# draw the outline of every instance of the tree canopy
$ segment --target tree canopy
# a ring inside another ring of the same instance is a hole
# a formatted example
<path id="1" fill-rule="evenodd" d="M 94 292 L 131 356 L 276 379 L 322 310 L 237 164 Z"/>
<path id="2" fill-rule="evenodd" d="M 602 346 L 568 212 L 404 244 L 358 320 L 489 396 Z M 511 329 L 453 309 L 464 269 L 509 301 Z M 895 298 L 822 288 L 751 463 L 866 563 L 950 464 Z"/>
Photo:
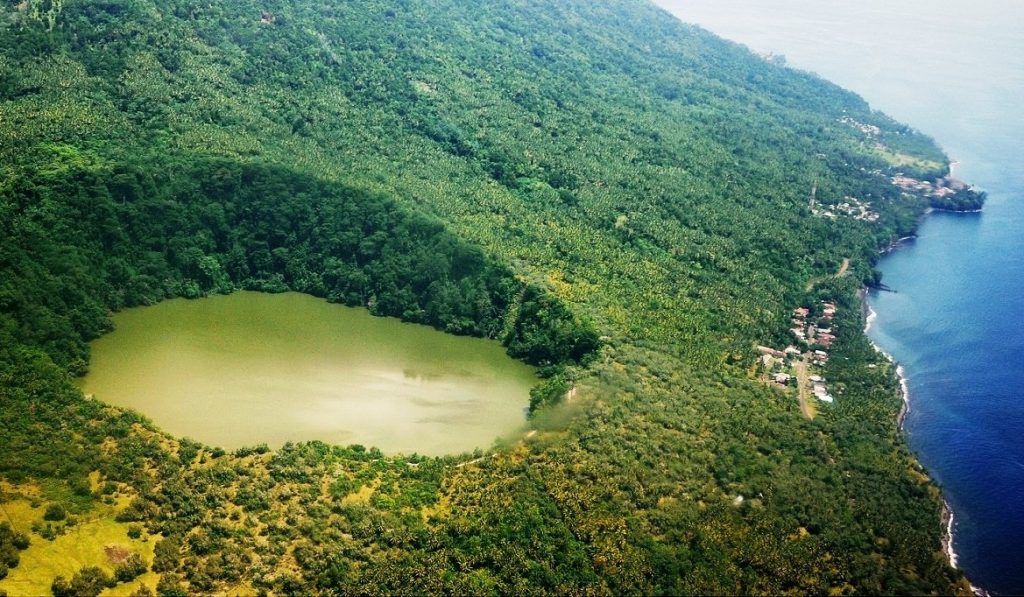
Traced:
<path id="1" fill-rule="evenodd" d="M 940 552 L 940 498 L 905 446 L 893 422 L 901 404 L 891 368 L 864 339 L 857 290 L 872 281 L 879 248 L 912 230 L 932 199 L 893 185 L 898 173 L 930 181 L 948 174 L 947 159 L 929 138 L 872 110 L 861 98 L 816 77 L 766 60 L 638 0 L 309 2 L 229 0 L 27 0 L 0 4 L 0 440 L 0 476 L 14 484 L 46 481 L 72 516 L 119 503 L 116 521 L 160 535 L 151 563 L 134 561 L 112 576 L 93 566 L 52 581 L 54 593 L 97 591 L 152 569 L 161 595 L 264 590 L 285 593 L 951 593 L 967 587 Z M 141 416 L 86 399 L 72 381 L 89 367 L 88 342 L 110 330 L 108 314 L 121 308 L 238 289 L 295 290 L 460 334 L 499 338 L 513 356 L 541 366 L 545 377 L 531 395 L 532 433 L 482 453 L 440 458 L 384 454 L 372 447 L 303 443 L 231 453 L 164 434 Z M 793 307 L 836 301 L 834 354 L 824 373 L 841 394 L 812 421 L 801 417 L 795 397 L 755 379 L 756 344 L 785 344 Z M 29 536 L 31 546 L 69 528 L 63 520 Z M 874 217 L 855 217 L 837 208 L 853 200 Z M 951 206 L 974 205 L 984 198 L 967 189 Z"/>

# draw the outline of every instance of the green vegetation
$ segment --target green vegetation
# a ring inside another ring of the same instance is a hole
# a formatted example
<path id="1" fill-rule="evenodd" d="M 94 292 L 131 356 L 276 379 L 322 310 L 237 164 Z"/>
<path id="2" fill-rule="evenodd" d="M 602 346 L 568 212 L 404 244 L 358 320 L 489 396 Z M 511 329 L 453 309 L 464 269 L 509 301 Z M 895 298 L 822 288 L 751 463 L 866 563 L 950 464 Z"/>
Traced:
<path id="1" fill-rule="evenodd" d="M 10 483 L 49 482 L 64 489 L 49 496 L 71 515 L 48 534 L 34 533 L 27 553 L 56 543 L 73 517 L 117 504 L 117 519 L 158 535 L 152 565 L 158 594 L 273 591 L 284 593 L 951 593 L 967 587 L 941 555 L 938 495 L 903 445 L 894 422 L 900 403 L 891 373 L 862 337 L 857 288 L 873 280 L 878 247 L 911 231 L 930 201 L 892 186 L 893 163 L 911 165 L 922 180 L 944 176 L 946 159 L 928 138 L 872 111 L 860 98 L 807 74 L 772 64 L 638 1 L 521 3 L 430 0 L 330 3 L 166 0 L 29 2 L 0 4 L 0 465 Z M 431 459 L 313 442 L 229 453 L 165 436 L 138 415 L 85 399 L 71 381 L 88 367 L 88 341 L 108 331 L 111 309 L 239 289 L 300 291 L 458 333 L 499 338 L 514 356 L 542 366 L 547 378 L 530 396 L 536 433 L 483 454 Z M 756 344 L 784 345 L 791 307 L 825 298 L 841 305 L 828 375 L 838 397 L 811 422 L 801 417 L 795 401 L 749 377 Z M 42 580 L 56 592 L 91 593 L 142 569 L 112 575 L 85 562 L 75 574 Z M 824 206 L 852 197 L 871 203 L 878 221 L 815 217 L 809 198 Z M 878 128 L 884 156 L 843 118 Z M 829 278 L 848 257 L 849 276 Z"/>
<path id="2" fill-rule="evenodd" d="M 52 504 L 47 509 L 43 517 L 44 520 L 49 521 L 61 521 L 67 519 L 67 514 L 63 506 L 59 504 Z"/>
<path id="3" fill-rule="evenodd" d="M 9 210 L 26 216 L 13 221 L 5 254 L 12 263 L 35 265 L 11 271 L 7 298 L 22 342 L 44 349 L 55 362 L 77 372 L 85 368 L 88 341 L 106 329 L 106 309 L 152 303 L 171 296 L 194 297 L 241 288 L 274 292 L 292 289 L 352 305 L 368 305 L 372 313 L 429 324 L 449 332 L 495 337 L 509 326 L 505 339 L 513 354 L 536 364 L 579 360 L 596 347 L 596 334 L 590 325 L 554 302 L 522 289 L 507 269 L 496 265 L 478 249 L 456 239 L 435 220 L 403 210 L 393 200 L 335 184 L 327 184 L 265 165 L 216 160 L 180 164 L 165 161 L 159 174 L 135 164 L 111 171 L 89 167 L 90 158 L 69 147 L 48 147 L 41 158 L 60 173 L 32 171 L 12 180 L 12 189 L 5 196 Z M 48 213 L 39 207 L 71 195 L 75 202 Z M 41 246 L 52 246 L 50 254 L 33 259 L 30 254 Z M 79 268 L 61 267 L 74 259 Z"/>
<path id="4" fill-rule="evenodd" d="M 122 563 L 118 564 L 115 570 L 115 577 L 118 582 L 130 582 L 146 572 L 148 567 L 139 554 L 130 554 Z"/>
<path id="5" fill-rule="evenodd" d="M 55 578 L 51 587 L 54 597 L 96 597 L 106 588 L 115 586 L 114 580 L 101 569 L 97 567 L 85 567 L 75 574 L 70 581 L 60 577 Z"/>
<path id="6" fill-rule="evenodd" d="M 951 211 L 976 211 L 982 208 L 987 196 L 985 192 L 978 192 L 972 189 L 964 188 L 944 197 L 934 197 L 931 199 L 930 206 L 936 209 Z"/>
<path id="7" fill-rule="evenodd" d="M 6 578 L 11 568 L 17 567 L 20 562 L 20 556 L 18 552 L 28 548 L 30 541 L 28 537 L 23 533 L 15 532 L 7 522 L 0 522 L 0 580 Z"/>

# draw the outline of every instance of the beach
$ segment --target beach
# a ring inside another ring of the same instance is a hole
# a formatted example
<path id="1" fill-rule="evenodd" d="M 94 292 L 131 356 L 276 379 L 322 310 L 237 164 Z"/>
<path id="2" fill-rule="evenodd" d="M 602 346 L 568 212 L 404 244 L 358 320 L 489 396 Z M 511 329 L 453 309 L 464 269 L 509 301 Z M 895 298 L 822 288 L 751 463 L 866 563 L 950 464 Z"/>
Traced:
<path id="1" fill-rule="evenodd" d="M 896 362 L 892 355 L 885 351 L 873 340 L 869 336 L 869 341 L 874 349 L 896 367 L 895 372 L 899 382 L 902 404 L 896 420 L 898 431 L 903 431 L 905 421 L 910 409 L 909 396 L 909 387 L 906 372 L 903 366 Z M 865 323 L 863 333 L 867 335 L 877 317 L 877 313 L 871 307 L 867 300 L 868 290 L 865 286 L 860 292 Z"/>

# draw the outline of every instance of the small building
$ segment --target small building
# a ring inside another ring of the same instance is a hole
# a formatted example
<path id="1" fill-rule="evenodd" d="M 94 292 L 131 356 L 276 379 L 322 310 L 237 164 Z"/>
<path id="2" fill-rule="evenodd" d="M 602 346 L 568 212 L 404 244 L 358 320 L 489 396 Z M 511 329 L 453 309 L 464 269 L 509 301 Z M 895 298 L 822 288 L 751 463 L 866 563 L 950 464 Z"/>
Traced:
<path id="1" fill-rule="evenodd" d="M 785 354 L 795 356 L 802 354 L 800 350 L 794 346 L 791 345 L 786 347 L 784 351 Z"/>
<path id="2" fill-rule="evenodd" d="M 795 317 L 802 318 L 806 318 L 810 313 L 809 309 L 802 307 L 794 309 L 793 313 Z"/>
<path id="3" fill-rule="evenodd" d="M 808 378 L 812 382 L 824 382 L 824 380 L 821 376 L 815 375 L 813 375 Z"/>
<path id="4" fill-rule="evenodd" d="M 788 382 L 792 379 L 791 375 L 784 373 L 776 373 L 773 377 L 774 381 L 779 384 L 784 385 L 788 384 Z"/>

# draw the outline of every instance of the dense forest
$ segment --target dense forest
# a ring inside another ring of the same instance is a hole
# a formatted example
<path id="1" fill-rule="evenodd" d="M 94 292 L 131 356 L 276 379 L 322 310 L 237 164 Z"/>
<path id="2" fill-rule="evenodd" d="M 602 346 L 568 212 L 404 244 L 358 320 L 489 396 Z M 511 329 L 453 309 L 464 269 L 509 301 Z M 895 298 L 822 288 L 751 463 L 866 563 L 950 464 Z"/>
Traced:
<path id="1" fill-rule="evenodd" d="M 904 445 L 894 422 L 901 403 L 891 365 L 865 340 L 858 289 L 877 282 L 878 249 L 913 230 L 926 208 L 976 209 L 984 197 L 968 188 L 938 200 L 894 186 L 894 175 L 934 181 L 948 175 L 947 159 L 929 138 L 872 110 L 862 99 L 814 76 L 773 63 L 674 18 L 644 1 L 364 0 L 331 4 L 266 0 L 5 0 L 0 5 L 0 503 L 0 595 L 259 593 L 292 594 L 501 593 L 955 593 L 968 587 L 941 552 L 941 497 Z M 89 341 L 109 331 L 112 311 L 174 298 L 238 290 L 298 291 L 455 333 L 498 339 L 513 357 L 541 366 L 527 436 L 472 454 L 432 458 L 314 442 L 226 451 L 165 434 L 140 415 L 85 398 L 73 380 L 89 368 Z M 754 374 L 758 344 L 785 345 L 794 306 L 835 302 L 837 340 L 825 372 L 838 396 L 813 419 L 802 417 L 794 394 L 761 383 Z"/>

